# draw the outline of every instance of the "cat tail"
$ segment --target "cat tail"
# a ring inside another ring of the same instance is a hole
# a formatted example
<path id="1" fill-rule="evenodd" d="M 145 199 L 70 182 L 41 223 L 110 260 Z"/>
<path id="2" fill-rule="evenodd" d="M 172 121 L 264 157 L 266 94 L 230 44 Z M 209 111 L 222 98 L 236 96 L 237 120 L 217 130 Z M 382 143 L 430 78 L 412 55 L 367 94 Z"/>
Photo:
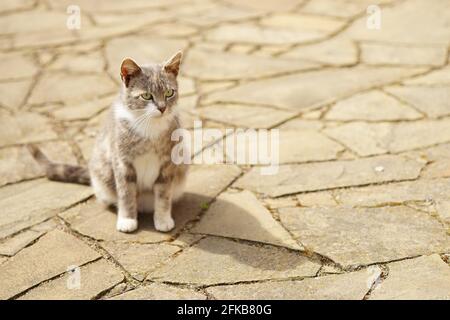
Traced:
<path id="1" fill-rule="evenodd" d="M 88 169 L 85 167 L 74 165 L 55 163 L 49 160 L 45 155 L 39 148 L 34 145 L 28 144 L 27 147 L 30 152 L 36 161 L 45 169 L 46 175 L 49 180 L 65 182 L 81 184 L 86 185 L 90 185 L 90 177 Z"/>

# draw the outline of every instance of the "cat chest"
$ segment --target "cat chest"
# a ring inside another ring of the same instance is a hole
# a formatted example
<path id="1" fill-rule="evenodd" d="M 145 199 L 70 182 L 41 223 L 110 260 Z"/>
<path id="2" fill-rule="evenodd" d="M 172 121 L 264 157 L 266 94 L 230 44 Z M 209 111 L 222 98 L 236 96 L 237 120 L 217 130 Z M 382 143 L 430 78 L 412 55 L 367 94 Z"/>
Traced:
<path id="1" fill-rule="evenodd" d="M 133 164 L 136 172 L 137 180 L 137 186 L 138 190 L 145 191 L 152 190 L 154 183 L 158 177 L 160 170 L 161 164 L 159 159 L 156 154 L 150 152 L 139 156 L 133 161 Z"/>

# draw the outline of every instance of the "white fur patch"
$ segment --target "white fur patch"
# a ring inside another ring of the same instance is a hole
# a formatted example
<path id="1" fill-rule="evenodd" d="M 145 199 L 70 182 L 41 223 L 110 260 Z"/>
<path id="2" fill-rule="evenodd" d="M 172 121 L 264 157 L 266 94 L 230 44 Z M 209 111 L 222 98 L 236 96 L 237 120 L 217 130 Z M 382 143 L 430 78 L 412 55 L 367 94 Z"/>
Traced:
<path id="1" fill-rule="evenodd" d="M 159 159 L 157 155 L 152 152 L 148 152 L 148 153 L 141 155 L 134 159 L 133 164 L 136 171 L 137 179 L 137 184 L 138 192 L 151 191 L 156 180 L 159 174 L 161 164 Z"/>
<path id="2" fill-rule="evenodd" d="M 118 231 L 128 233 L 126 232 L 131 232 L 135 231 L 138 227 L 138 220 L 136 219 L 126 218 L 118 217 L 116 227 Z"/>

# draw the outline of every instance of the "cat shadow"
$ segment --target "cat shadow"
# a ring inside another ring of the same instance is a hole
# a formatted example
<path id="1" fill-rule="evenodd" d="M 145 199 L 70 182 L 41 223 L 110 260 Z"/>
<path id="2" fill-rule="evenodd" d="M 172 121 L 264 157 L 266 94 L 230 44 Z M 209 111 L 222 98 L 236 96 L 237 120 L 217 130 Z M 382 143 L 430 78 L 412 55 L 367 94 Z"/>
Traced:
<path id="1" fill-rule="evenodd" d="M 173 206 L 173 215 L 176 225 L 175 229 L 169 233 L 176 237 L 181 233 L 185 234 L 184 227 L 189 224 L 192 228 L 187 229 L 189 234 L 206 236 L 193 245 L 194 250 L 203 250 L 213 255 L 226 255 L 239 262 L 257 269 L 277 271 L 290 270 L 308 261 L 306 254 L 287 234 L 288 238 L 281 239 L 275 236 L 265 228 L 261 224 L 253 215 L 243 208 L 235 204 L 219 198 L 212 202 L 212 198 L 193 193 L 187 193 Z M 157 232 L 154 228 L 151 215 L 143 218 L 141 213 L 140 218 L 140 229 Z M 230 215 L 226 218 L 221 218 L 219 223 L 213 221 L 217 213 Z M 279 222 L 274 221 L 280 228 L 283 233 L 285 231 Z M 214 207 L 215 209 L 214 217 L 209 211 Z"/>

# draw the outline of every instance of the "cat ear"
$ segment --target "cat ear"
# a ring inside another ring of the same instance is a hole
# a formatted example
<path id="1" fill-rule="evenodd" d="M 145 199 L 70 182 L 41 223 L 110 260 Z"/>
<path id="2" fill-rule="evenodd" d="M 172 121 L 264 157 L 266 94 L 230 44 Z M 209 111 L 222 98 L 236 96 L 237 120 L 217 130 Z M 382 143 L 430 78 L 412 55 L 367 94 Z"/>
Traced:
<path id="1" fill-rule="evenodd" d="M 171 73 L 175 76 L 177 76 L 179 72 L 179 69 L 181 61 L 183 55 L 181 51 L 179 51 L 166 62 L 164 64 L 164 68 L 166 72 Z"/>
<path id="2" fill-rule="evenodd" d="M 129 83 L 131 77 L 136 75 L 140 73 L 141 72 L 141 68 L 131 59 L 129 58 L 125 58 L 127 59 L 124 59 L 121 65 L 121 78 L 127 88 Z"/>

